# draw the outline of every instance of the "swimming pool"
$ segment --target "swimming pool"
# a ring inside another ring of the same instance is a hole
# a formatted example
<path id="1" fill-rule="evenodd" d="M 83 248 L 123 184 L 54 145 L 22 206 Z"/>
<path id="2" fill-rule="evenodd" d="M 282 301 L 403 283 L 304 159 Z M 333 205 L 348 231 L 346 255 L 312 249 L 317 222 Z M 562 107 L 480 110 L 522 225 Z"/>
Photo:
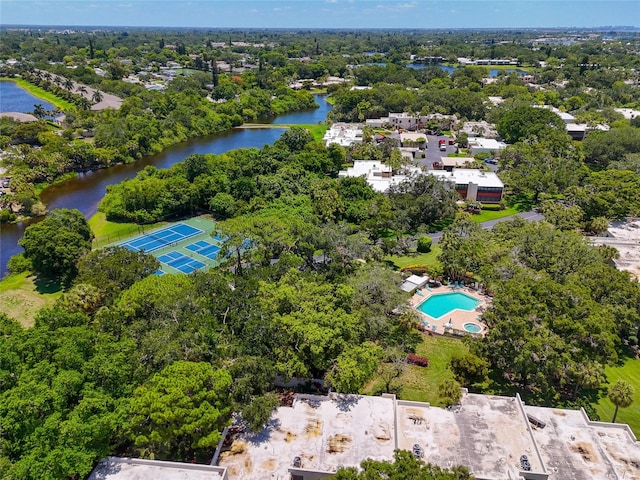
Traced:
<path id="1" fill-rule="evenodd" d="M 471 311 L 479 305 L 481 302 L 461 292 L 454 292 L 452 293 L 436 294 L 432 295 L 423 302 L 418 305 L 417 309 L 421 312 L 433 318 L 439 318 L 457 309 Z"/>
<path id="2" fill-rule="evenodd" d="M 472 322 L 468 322 L 463 325 L 464 330 L 470 333 L 479 333 L 483 330 L 481 326 L 477 324 Z"/>

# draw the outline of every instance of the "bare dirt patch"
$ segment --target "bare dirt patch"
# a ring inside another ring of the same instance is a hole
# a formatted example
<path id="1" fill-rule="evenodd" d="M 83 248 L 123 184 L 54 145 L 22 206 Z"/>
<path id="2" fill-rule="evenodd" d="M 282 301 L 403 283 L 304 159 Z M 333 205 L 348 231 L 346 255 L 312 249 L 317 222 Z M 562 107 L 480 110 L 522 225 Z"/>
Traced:
<path id="1" fill-rule="evenodd" d="M 578 443 L 570 447 L 572 451 L 580 454 L 585 461 L 590 462 L 594 462 L 598 459 L 596 455 L 591 444 L 589 444 L 582 442 Z"/>
<path id="2" fill-rule="evenodd" d="M 337 434 L 332 436 L 328 438 L 328 450 L 327 448 L 328 453 L 341 453 L 346 451 L 352 441 L 350 437 L 341 434 Z"/>

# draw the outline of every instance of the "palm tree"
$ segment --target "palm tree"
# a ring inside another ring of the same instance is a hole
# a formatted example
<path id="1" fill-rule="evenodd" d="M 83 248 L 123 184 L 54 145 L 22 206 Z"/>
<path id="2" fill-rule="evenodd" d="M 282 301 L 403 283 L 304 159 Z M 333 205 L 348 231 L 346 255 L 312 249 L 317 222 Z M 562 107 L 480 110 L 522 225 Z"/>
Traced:
<path id="1" fill-rule="evenodd" d="M 76 91 L 80 94 L 85 95 L 83 94 L 87 94 L 87 88 L 83 85 L 79 85 L 78 87 L 77 85 Z"/>
<path id="2" fill-rule="evenodd" d="M 71 91 L 73 88 L 74 84 L 72 80 L 70 79 L 66 79 L 64 83 L 64 87 L 68 90 Z"/>
<path id="3" fill-rule="evenodd" d="M 78 102 L 82 110 L 89 110 L 91 106 L 91 102 L 86 98 L 85 97 L 81 97 L 81 98 Z"/>
<path id="4" fill-rule="evenodd" d="M 33 115 L 37 118 L 40 119 L 44 118 L 47 114 L 48 113 L 45 109 L 42 104 L 41 104 L 34 105 Z"/>
<path id="5" fill-rule="evenodd" d="M 92 96 L 92 101 L 93 99 L 94 103 L 98 103 L 102 101 L 103 100 L 103 96 L 101 92 L 99 90 L 95 90 Z"/>
<path id="6" fill-rule="evenodd" d="M 619 407 L 625 408 L 629 407 L 633 402 L 633 398 L 635 391 L 633 387 L 630 384 L 623 380 L 619 380 L 611 386 L 608 393 L 608 398 L 616 406 L 612 422 L 615 423 Z"/>

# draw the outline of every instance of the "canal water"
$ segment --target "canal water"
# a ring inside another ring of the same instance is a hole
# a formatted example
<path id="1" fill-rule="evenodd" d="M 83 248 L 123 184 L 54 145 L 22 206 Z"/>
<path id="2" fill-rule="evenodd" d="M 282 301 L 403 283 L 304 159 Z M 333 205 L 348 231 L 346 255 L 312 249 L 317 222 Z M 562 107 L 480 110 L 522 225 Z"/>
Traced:
<path id="1" fill-rule="evenodd" d="M 0 81 L 0 112 L 11 112 L 32 113 L 37 105 L 41 105 L 46 110 L 54 110 L 55 106 L 27 92 L 12 81 Z"/>
<path id="2" fill-rule="evenodd" d="M 96 213 L 98 204 L 106 192 L 106 187 L 134 177 L 137 173 L 148 165 L 165 168 L 182 161 L 189 155 L 211 153 L 220 154 L 233 149 L 254 147 L 261 148 L 265 145 L 274 143 L 283 133 L 284 128 L 257 128 L 245 129 L 239 128 L 219 134 L 193 139 L 173 146 L 156 155 L 144 158 L 132 164 L 122 165 L 81 174 L 77 177 L 46 189 L 41 195 L 42 200 L 50 210 L 56 208 L 74 208 L 80 210 L 87 219 Z M 16 224 L 0 224 L 0 276 L 7 274 L 7 262 L 11 256 L 23 250 L 18 244 L 28 223 L 24 222 Z M 314 95 L 316 101 L 321 107 L 311 110 L 286 114 L 261 122 L 265 124 L 316 124 L 325 120 L 332 107 L 325 99 L 324 95 Z"/>

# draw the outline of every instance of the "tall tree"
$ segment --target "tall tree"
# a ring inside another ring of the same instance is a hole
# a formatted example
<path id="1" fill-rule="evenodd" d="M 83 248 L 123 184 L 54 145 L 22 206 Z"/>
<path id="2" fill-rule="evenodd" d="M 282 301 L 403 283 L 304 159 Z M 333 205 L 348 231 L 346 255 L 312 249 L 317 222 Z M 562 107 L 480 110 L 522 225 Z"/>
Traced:
<path id="1" fill-rule="evenodd" d="M 129 404 L 128 435 L 142 451 L 160 458 L 176 460 L 190 460 L 203 454 L 208 454 L 217 444 L 220 439 L 220 432 L 230 419 L 229 396 L 232 379 L 226 370 L 215 370 L 210 364 L 179 361 L 170 365 L 157 374 L 148 382 L 137 389 Z"/>
<path id="2" fill-rule="evenodd" d="M 27 227 L 23 238 L 19 243 L 25 250 L 25 256 L 30 259 L 36 272 L 41 275 L 58 278 L 64 283 L 70 283 L 77 274 L 77 262 L 85 254 L 91 250 L 91 243 L 93 235 L 85 219 L 78 210 L 58 209 L 52 211 L 43 221 Z"/>
<path id="3" fill-rule="evenodd" d="M 614 414 L 612 419 L 612 423 L 615 423 L 619 408 L 627 408 L 632 404 L 635 391 L 633 387 L 627 382 L 623 380 L 619 380 L 610 387 L 608 393 L 608 398 L 615 406 Z"/>

